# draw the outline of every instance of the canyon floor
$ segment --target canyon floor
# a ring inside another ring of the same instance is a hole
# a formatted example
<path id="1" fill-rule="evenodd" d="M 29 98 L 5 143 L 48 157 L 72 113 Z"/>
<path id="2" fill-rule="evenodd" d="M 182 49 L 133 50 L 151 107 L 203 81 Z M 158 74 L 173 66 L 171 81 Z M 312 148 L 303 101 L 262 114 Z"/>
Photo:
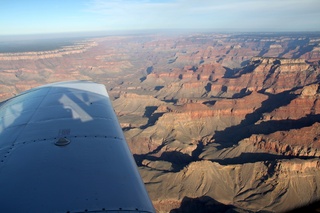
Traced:
<path id="1" fill-rule="evenodd" d="M 138 167 L 157 212 L 286 212 L 320 201 L 320 33 L 243 33 L 239 34 L 207 33 L 175 35 L 139 35 L 113 36 L 94 38 L 54 50 L 38 52 L 0 53 L 0 99 L 5 100 L 30 88 L 53 82 L 71 80 L 91 80 L 105 85 L 112 100 L 114 108 Z"/>

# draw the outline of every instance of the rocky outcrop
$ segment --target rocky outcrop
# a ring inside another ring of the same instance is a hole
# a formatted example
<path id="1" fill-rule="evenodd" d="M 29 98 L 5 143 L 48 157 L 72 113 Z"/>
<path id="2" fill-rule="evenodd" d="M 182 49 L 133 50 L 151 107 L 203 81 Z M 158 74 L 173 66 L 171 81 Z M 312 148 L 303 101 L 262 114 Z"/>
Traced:
<path id="1" fill-rule="evenodd" d="M 178 81 L 182 83 L 182 84 L 186 84 L 186 87 L 191 87 L 187 84 L 195 84 L 195 82 L 204 83 L 202 82 L 214 81 L 224 76 L 226 69 L 221 66 L 221 65 L 217 63 L 211 62 L 212 63 L 207 63 L 196 66 L 185 66 L 181 69 L 175 68 L 168 72 L 153 72 L 147 75 L 146 79 L 143 84 L 151 84 L 153 83 L 160 86 L 161 85 L 167 84 Z"/>
<path id="2" fill-rule="evenodd" d="M 135 130 L 130 130 L 125 133 L 128 142 L 134 154 L 140 154 L 154 151 L 158 146 L 163 146 L 162 150 L 158 150 L 157 155 L 161 155 L 163 152 L 174 151 L 178 151 L 187 155 L 192 156 L 192 151 L 194 151 L 199 143 L 207 144 L 215 133 L 215 131 L 220 131 L 230 126 L 238 125 L 245 117 L 247 115 L 252 113 L 261 106 L 261 102 L 267 99 L 267 96 L 253 92 L 251 95 L 239 99 L 231 100 L 218 100 L 212 105 L 208 106 L 202 103 L 188 103 L 181 106 L 167 106 L 169 107 L 163 115 L 163 110 L 153 112 L 156 114 L 161 112 L 161 117 L 159 117 L 155 124 L 145 129 Z M 139 150 L 138 147 L 143 147 L 143 150 Z M 145 149 L 149 147 L 154 149 Z"/>
<path id="3" fill-rule="evenodd" d="M 148 113 L 151 114 L 156 110 L 158 106 L 159 106 L 165 103 L 149 95 L 140 95 L 133 93 L 124 93 L 118 98 L 114 101 L 113 102 L 113 106 L 115 109 L 116 113 L 118 116 L 129 115 L 138 115 L 142 117 L 143 116 L 149 112 L 146 112 L 149 106 L 150 111 L 152 107 L 153 109 L 154 110 Z"/>
<path id="4" fill-rule="evenodd" d="M 249 65 L 241 70 L 234 76 L 238 78 L 232 81 L 237 85 L 243 85 L 242 87 L 246 88 L 250 90 L 264 90 L 270 93 L 279 93 L 294 88 L 303 86 L 312 83 L 317 82 L 317 77 L 319 74 L 319 68 L 312 67 L 302 59 L 285 59 L 269 58 L 253 57 Z"/>
<path id="5" fill-rule="evenodd" d="M 268 162 L 261 162 L 245 164 L 231 165 L 221 165 L 215 162 L 205 161 L 193 162 L 178 173 L 150 172 L 142 168 L 140 169 L 141 173 L 151 197 L 157 208 L 166 211 L 176 207 L 176 202 L 182 202 L 184 197 L 197 198 L 208 196 L 215 202 L 208 203 L 213 209 L 218 202 L 232 208 L 231 206 L 256 212 L 261 211 L 280 212 L 287 211 L 300 206 L 308 204 L 314 200 L 314 198 L 320 195 L 319 187 L 320 182 L 318 178 L 320 174 L 319 169 L 320 164 L 319 160 L 298 160 L 292 161 L 282 160 L 274 163 Z M 296 187 L 303 190 L 295 191 Z"/>
<path id="6" fill-rule="evenodd" d="M 316 83 L 308 86 L 303 87 L 303 88 L 296 91 L 297 97 L 293 99 L 290 103 L 284 106 L 278 108 L 269 113 L 265 113 L 263 119 L 261 120 L 284 120 L 289 119 L 296 120 L 305 117 L 309 115 L 316 115 L 320 113 L 320 105 L 319 98 L 320 100 L 319 89 L 319 85 L 320 84 Z"/>
<path id="7" fill-rule="evenodd" d="M 247 143 L 252 143 L 256 147 L 267 152 L 275 153 L 288 156 L 307 157 L 315 157 L 313 156 L 319 157 L 320 155 L 319 145 L 320 143 L 319 139 L 317 138 L 318 134 L 319 123 L 318 123 L 311 127 L 306 127 L 299 130 L 292 130 L 288 132 L 282 132 L 284 131 L 277 132 L 267 136 L 261 135 L 254 135 L 247 139 Z"/>
<path id="8" fill-rule="evenodd" d="M 113 106 L 118 117 L 120 124 L 122 128 L 133 128 L 146 126 L 151 125 L 154 121 L 153 122 L 154 117 L 151 117 L 152 115 L 159 106 L 165 104 L 165 103 L 149 95 L 139 95 L 132 93 L 124 93 L 118 98 L 113 102 Z"/>
<path id="9" fill-rule="evenodd" d="M 204 65 L 197 67 L 186 67 L 181 70 L 175 70 L 174 72 L 158 74 L 151 74 L 147 76 L 146 83 L 152 83 L 161 86 L 157 96 L 160 98 L 168 100 L 173 99 L 204 97 L 223 97 L 230 98 L 241 97 L 246 95 L 253 91 L 264 91 L 270 93 L 276 94 L 313 83 L 317 81 L 320 70 L 319 66 L 314 66 L 309 64 L 303 59 L 263 58 L 265 57 L 253 57 L 250 63 L 235 73 L 227 74 L 227 70 L 221 67 L 220 68 Z"/>
<path id="10" fill-rule="evenodd" d="M 158 92 L 157 93 L 157 98 L 159 98 L 165 100 L 174 100 L 184 98 L 190 98 L 188 99 L 201 97 L 207 94 L 210 87 L 210 82 L 206 81 L 189 81 L 184 83 L 180 82 L 175 82 L 171 83 L 165 87 L 164 87 Z"/>

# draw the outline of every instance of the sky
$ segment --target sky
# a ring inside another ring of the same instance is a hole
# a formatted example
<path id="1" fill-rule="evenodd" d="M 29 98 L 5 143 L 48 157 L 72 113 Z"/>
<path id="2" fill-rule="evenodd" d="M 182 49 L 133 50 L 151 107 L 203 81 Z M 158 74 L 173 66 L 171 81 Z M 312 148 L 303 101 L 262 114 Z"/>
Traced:
<path id="1" fill-rule="evenodd" d="M 160 30 L 164 29 L 175 30 L 201 30 L 247 32 L 255 32 L 314 31 L 320 31 L 320 0 L 208 0 L 0 0 L 0 35 L 46 34 L 51 33 L 85 32 L 104 31 L 149 30 Z"/>

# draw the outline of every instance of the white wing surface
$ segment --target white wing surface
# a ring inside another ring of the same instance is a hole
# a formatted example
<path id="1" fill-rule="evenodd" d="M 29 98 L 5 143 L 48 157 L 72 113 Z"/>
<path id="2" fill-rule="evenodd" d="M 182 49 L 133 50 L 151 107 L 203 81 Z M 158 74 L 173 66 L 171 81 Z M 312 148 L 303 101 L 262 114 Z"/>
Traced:
<path id="1" fill-rule="evenodd" d="M 144 186 L 131 153 L 129 150 L 106 90 L 103 85 L 85 81 L 76 81 L 51 84 L 33 89 L 8 100 L 0 105 L 0 212 L 137 212 L 155 212 Z"/>

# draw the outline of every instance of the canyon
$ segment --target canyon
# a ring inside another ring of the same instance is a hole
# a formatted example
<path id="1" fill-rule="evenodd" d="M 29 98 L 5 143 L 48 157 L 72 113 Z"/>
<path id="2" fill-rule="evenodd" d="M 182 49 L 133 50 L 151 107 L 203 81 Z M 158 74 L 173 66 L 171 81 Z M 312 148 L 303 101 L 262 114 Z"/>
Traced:
<path id="1" fill-rule="evenodd" d="M 127 141 L 157 212 L 259 212 L 285 212 L 317 202 L 320 198 L 320 86 L 320 33 L 196 33 L 173 36 L 153 34 L 98 37 L 52 51 L 12 53 L 0 53 L 0 99 L 3 101 L 24 91 L 45 84 L 59 81 L 76 80 L 88 80 L 105 84 Z"/>

